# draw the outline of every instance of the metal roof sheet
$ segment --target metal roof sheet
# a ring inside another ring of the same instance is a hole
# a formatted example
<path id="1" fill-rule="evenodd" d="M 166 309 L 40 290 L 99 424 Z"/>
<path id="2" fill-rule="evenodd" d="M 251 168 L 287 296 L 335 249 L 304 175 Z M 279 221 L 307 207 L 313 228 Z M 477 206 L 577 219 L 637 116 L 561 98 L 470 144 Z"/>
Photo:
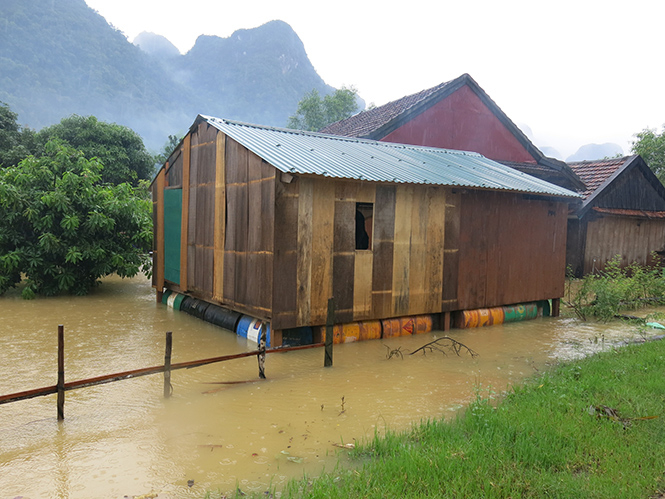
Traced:
<path id="1" fill-rule="evenodd" d="M 476 153 L 375 141 L 309 132 L 254 125 L 206 116 L 200 116 L 206 121 L 281 171 L 293 174 L 310 174 L 328 177 L 384 182 L 440 185 L 510 191 L 565 197 L 581 197 L 576 193 L 515 170 Z"/>

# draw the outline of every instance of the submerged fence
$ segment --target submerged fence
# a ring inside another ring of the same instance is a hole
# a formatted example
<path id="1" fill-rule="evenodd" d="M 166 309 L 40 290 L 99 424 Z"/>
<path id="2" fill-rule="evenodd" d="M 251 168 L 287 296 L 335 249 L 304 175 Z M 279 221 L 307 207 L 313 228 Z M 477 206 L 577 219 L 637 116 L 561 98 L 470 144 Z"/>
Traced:
<path id="1" fill-rule="evenodd" d="M 282 353 L 325 346 L 324 366 L 332 366 L 332 323 L 326 335 L 326 342 L 307 345 L 266 349 L 265 331 L 262 332 L 258 350 L 178 363 L 171 363 L 172 349 L 172 332 L 166 332 L 166 340 L 164 365 L 143 368 L 69 382 L 65 382 L 64 351 L 64 325 L 58 325 L 58 368 L 56 385 L 19 392 L 0 396 L 0 405 L 9 403 L 57 393 L 57 420 L 64 420 L 65 391 L 77 389 L 154 374 L 164 373 L 164 397 L 169 398 L 172 392 L 171 379 L 171 371 L 182 369 L 188 369 L 225 361 L 256 356 L 259 364 L 259 378 L 265 378 L 264 365 L 265 355 L 269 353 Z"/>

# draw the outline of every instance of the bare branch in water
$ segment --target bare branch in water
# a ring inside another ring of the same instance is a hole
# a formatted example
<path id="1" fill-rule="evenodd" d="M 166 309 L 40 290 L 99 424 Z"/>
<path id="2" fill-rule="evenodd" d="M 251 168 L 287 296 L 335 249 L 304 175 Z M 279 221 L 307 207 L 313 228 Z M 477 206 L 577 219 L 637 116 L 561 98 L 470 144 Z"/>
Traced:
<path id="1" fill-rule="evenodd" d="M 479 354 L 464 344 L 448 336 L 443 336 L 426 344 L 412 352 L 408 355 L 412 355 L 420 351 L 424 354 L 428 352 L 440 352 L 447 356 L 447 351 L 453 351 L 458 357 L 462 351 L 466 351 L 472 357 L 478 356 Z"/>

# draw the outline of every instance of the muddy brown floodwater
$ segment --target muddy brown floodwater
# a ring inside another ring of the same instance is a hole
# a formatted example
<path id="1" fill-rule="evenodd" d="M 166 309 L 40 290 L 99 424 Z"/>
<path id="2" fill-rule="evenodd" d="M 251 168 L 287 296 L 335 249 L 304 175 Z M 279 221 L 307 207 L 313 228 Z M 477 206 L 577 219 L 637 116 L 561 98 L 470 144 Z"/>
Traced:
<path id="1" fill-rule="evenodd" d="M 120 498 L 151 494 L 159 498 L 199 498 L 208 490 L 226 492 L 236 490 L 261 492 L 307 473 L 311 477 L 344 461 L 346 451 L 336 446 L 371 437 L 388 429 L 401 430 L 422 419 L 452 415 L 478 393 L 501 392 L 553 362 L 590 353 L 616 340 L 636 336 L 634 329 L 624 324 L 584 324 L 572 319 L 550 318 L 473 330 L 453 330 L 448 334 L 478 352 L 478 357 L 433 354 L 386 358 L 387 348 L 410 352 L 444 333 L 437 331 L 429 334 L 335 346 L 333 368 L 323 368 L 323 349 L 267 355 L 265 381 L 257 381 L 257 359 L 252 357 L 172 373 L 173 397 L 164 401 L 162 375 L 154 375 L 66 392 L 65 422 L 57 423 L 55 394 L 0 406 L 0 496 L 34 498 Z M 227 331 L 156 303 L 154 292 L 145 278 L 126 279 L 108 278 L 91 296 L 44 298 L 24 302 L 15 291 L 1 297 L 0 364 L 0 395 L 56 384 L 57 373 L 57 325 L 65 325 L 65 368 L 68 381 L 163 364 L 165 332 L 173 331 L 173 363 L 253 350 L 256 346 Z M 218 382 L 253 381 L 227 385 Z"/>

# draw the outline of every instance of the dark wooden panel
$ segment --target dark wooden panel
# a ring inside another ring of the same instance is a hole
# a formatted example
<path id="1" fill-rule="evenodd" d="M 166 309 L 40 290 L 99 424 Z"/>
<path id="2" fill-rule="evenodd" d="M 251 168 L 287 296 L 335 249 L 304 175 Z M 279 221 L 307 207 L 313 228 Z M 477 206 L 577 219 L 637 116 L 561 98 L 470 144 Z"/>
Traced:
<path id="1" fill-rule="evenodd" d="M 354 254 L 333 254 L 333 295 L 335 302 L 335 323 L 345 323 L 353 321 L 354 275 Z"/>
<path id="2" fill-rule="evenodd" d="M 336 322 L 350 322 L 353 318 L 353 294 L 354 272 L 355 238 L 355 201 L 335 201 L 333 248 L 333 295 L 336 311 L 335 318 Z"/>
<path id="3" fill-rule="evenodd" d="M 275 209 L 273 283 L 272 290 L 273 329 L 285 328 L 296 327 L 297 287 L 297 228 L 298 206 L 298 182 L 295 178 L 291 183 L 287 184 L 280 181 L 275 181 Z"/>
<path id="4" fill-rule="evenodd" d="M 486 306 L 485 296 L 487 269 L 487 237 L 486 226 L 493 222 L 488 219 L 489 209 L 488 200 L 484 192 L 480 193 L 472 191 L 461 195 L 460 207 L 459 258 L 458 293 L 458 305 L 460 309 L 470 309 Z"/>
<path id="5" fill-rule="evenodd" d="M 169 160 L 169 166 L 166 172 L 166 186 L 177 188 L 182 186 L 182 177 L 183 173 L 182 168 L 183 163 L 182 154 L 182 145 L 172 154 Z"/>

